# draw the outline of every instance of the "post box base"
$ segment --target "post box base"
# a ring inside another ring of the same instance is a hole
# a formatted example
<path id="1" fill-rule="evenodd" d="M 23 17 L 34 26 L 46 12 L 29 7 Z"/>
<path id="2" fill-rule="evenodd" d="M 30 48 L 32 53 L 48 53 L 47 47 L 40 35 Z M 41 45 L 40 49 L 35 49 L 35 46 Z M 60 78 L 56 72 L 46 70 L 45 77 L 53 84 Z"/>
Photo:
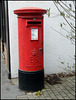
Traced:
<path id="1" fill-rule="evenodd" d="M 23 71 L 19 69 L 18 71 L 19 77 L 19 88 L 22 90 L 31 91 L 35 91 L 42 90 L 44 87 L 44 69 L 43 69 L 39 71 L 30 72 L 26 71 Z"/>

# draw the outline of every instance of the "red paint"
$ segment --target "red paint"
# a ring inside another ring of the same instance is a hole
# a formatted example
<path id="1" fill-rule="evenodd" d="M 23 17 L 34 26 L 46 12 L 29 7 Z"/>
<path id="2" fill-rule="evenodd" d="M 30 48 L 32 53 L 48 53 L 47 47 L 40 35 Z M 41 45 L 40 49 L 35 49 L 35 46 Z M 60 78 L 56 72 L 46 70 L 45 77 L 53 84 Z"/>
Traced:
<path id="1" fill-rule="evenodd" d="M 14 10 L 14 13 L 18 15 L 18 32 L 19 40 L 18 38 L 19 42 L 19 69 L 25 71 L 36 71 L 40 70 L 44 68 L 43 65 L 44 67 L 43 62 L 43 14 L 47 12 L 46 11 L 45 9 L 42 9 L 34 7 L 27 7 L 25 8 Z M 36 29 L 34 28 L 38 29 L 38 40 L 31 40 L 31 29 Z"/>

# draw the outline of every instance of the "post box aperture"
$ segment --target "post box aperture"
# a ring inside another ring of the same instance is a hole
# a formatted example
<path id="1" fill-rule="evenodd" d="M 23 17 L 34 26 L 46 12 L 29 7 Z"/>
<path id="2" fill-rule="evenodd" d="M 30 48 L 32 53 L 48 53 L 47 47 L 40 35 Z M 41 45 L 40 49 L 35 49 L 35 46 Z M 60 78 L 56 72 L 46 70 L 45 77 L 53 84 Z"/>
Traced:
<path id="1" fill-rule="evenodd" d="M 18 37 L 19 45 L 19 67 L 18 71 L 19 75 L 19 88 L 23 90 L 32 91 L 36 91 L 40 90 L 44 88 L 44 73 L 43 56 L 43 14 L 47 13 L 45 9 L 42 9 L 34 7 L 25 7 L 25 8 L 14 10 L 14 13 L 18 15 L 18 35 L 19 39 Z"/>

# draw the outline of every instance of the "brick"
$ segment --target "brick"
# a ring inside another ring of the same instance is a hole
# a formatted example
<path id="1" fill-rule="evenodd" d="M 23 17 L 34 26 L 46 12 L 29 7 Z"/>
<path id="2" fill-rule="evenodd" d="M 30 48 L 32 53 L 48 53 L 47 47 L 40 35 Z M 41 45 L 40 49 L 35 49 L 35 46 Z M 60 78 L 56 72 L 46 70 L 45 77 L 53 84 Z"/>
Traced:
<path id="1" fill-rule="evenodd" d="M 44 92 L 44 96 L 49 96 L 47 92 L 46 95 Z"/>
<path id="2" fill-rule="evenodd" d="M 75 84 L 75 80 L 71 80 L 74 82 Z"/>
<path id="3" fill-rule="evenodd" d="M 73 82 L 69 80 L 68 79 L 68 83 L 67 81 L 66 84 L 71 85 L 73 85 L 75 83 Z"/>
<path id="4" fill-rule="evenodd" d="M 70 93 L 66 90 L 62 90 L 67 94 L 68 94 Z"/>
<path id="5" fill-rule="evenodd" d="M 28 96 L 28 98 L 33 98 L 35 96 Z"/>
<path id="6" fill-rule="evenodd" d="M 43 95 L 45 96 L 49 96 L 47 92 L 44 92 Z"/>
<path id="7" fill-rule="evenodd" d="M 22 97 L 18 96 L 17 99 L 28 99 L 28 97 Z"/>
<path id="8" fill-rule="evenodd" d="M 62 90 L 63 89 L 65 89 L 65 87 L 61 85 L 61 86 L 58 87 Z"/>
<path id="9" fill-rule="evenodd" d="M 53 90 L 57 90 L 54 88 L 50 89 Z"/>
<path id="10" fill-rule="evenodd" d="M 34 99 L 36 100 L 41 98 L 35 97 Z"/>
<path id="11" fill-rule="evenodd" d="M 47 99 L 52 99 L 50 96 L 48 97 L 44 97 Z"/>
<path id="12" fill-rule="evenodd" d="M 47 91 L 45 92 L 42 93 L 44 94 L 48 94 Z"/>
<path id="13" fill-rule="evenodd" d="M 52 92 L 52 90 L 47 90 L 47 92 Z"/>
<path id="14" fill-rule="evenodd" d="M 63 91 L 59 88 L 57 88 L 57 90 L 58 92 Z"/>
<path id="15" fill-rule="evenodd" d="M 50 95 L 52 99 L 56 99 L 56 97 L 52 92 Z"/>
<path id="16" fill-rule="evenodd" d="M 40 97 L 40 99 L 45 99 L 45 97 Z"/>
<path id="17" fill-rule="evenodd" d="M 46 89 L 46 91 L 49 91 L 51 89 Z"/>
<path id="18" fill-rule="evenodd" d="M 29 99 L 34 99 L 34 97 L 29 97 Z"/>
<path id="19" fill-rule="evenodd" d="M 67 94 L 70 99 L 76 98 L 71 94 Z"/>
<path id="20" fill-rule="evenodd" d="M 22 95 L 21 96 L 17 96 L 18 98 L 29 97 L 26 95 Z"/>
<path id="21" fill-rule="evenodd" d="M 48 85 L 51 90 L 53 87 L 52 85 Z"/>
<path id="22" fill-rule="evenodd" d="M 60 95 L 56 95 L 56 96 L 58 99 L 62 99 L 64 98 Z"/>
<path id="23" fill-rule="evenodd" d="M 54 93 L 52 91 L 48 90 L 47 93 L 49 94 Z"/>
<path id="24" fill-rule="evenodd" d="M 62 91 L 62 92 L 59 93 L 63 96 L 63 97 L 68 95 Z"/>
<path id="25" fill-rule="evenodd" d="M 54 92 L 49 92 L 48 95 L 50 95 Z"/>
<path id="26" fill-rule="evenodd" d="M 53 87 L 58 87 L 57 83 L 56 85 L 53 85 Z"/>
<path id="27" fill-rule="evenodd" d="M 52 92 L 56 95 L 58 95 L 60 93 L 56 91 Z"/>
<path id="28" fill-rule="evenodd" d="M 17 99 L 21 99 L 23 98 L 17 97 Z"/>
<path id="29" fill-rule="evenodd" d="M 49 88 L 46 84 L 44 87 L 49 89 Z"/>
<path id="30" fill-rule="evenodd" d="M 63 83 L 63 86 L 65 87 L 69 86 L 65 83 Z"/>
<path id="31" fill-rule="evenodd" d="M 25 98 L 24 96 L 22 99 L 30 99 L 27 97 Z"/>
<path id="32" fill-rule="evenodd" d="M 75 91 L 75 88 L 72 88 L 73 91 Z"/>
<path id="33" fill-rule="evenodd" d="M 75 96 L 75 92 L 73 91 L 69 91 L 71 94 Z"/>
<path id="34" fill-rule="evenodd" d="M 45 83 L 45 87 L 47 88 L 42 90 L 42 95 L 39 97 L 34 94 L 28 94 L 29 99 L 36 99 L 34 100 L 41 99 L 75 99 L 75 83 L 74 82 L 76 81 L 71 81 L 73 80 L 73 76 L 72 78 L 66 78 L 68 77 L 64 78 L 62 84 L 51 85 L 46 82 Z M 26 100 L 27 97 L 28 96 L 24 97 L 23 98 L 24 99 L 25 98 Z M 22 98 L 23 97 L 19 97 L 20 98 Z M 70 79 L 71 79 L 72 80 L 70 80 Z M 68 81 L 67 82 L 67 80 L 68 80 Z"/>
<path id="35" fill-rule="evenodd" d="M 69 91 L 73 90 L 71 89 L 73 88 L 67 87 L 65 88 Z"/>
<path id="36" fill-rule="evenodd" d="M 71 99 L 67 96 L 64 96 L 64 99 Z"/>

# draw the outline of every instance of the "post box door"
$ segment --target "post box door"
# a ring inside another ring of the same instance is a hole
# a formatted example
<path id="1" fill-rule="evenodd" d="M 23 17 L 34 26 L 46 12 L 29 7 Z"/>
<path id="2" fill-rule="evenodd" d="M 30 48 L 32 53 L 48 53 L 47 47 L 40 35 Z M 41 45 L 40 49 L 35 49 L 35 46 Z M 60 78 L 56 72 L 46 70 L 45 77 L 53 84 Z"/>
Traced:
<path id="1" fill-rule="evenodd" d="M 25 32 L 24 31 L 23 42 L 23 59 L 24 57 L 23 61 L 24 59 L 23 64 L 24 68 L 22 69 L 25 71 L 37 71 L 43 69 L 43 33 L 42 26 L 40 27 L 35 26 L 31 26 L 29 27 L 24 30 Z"/>

